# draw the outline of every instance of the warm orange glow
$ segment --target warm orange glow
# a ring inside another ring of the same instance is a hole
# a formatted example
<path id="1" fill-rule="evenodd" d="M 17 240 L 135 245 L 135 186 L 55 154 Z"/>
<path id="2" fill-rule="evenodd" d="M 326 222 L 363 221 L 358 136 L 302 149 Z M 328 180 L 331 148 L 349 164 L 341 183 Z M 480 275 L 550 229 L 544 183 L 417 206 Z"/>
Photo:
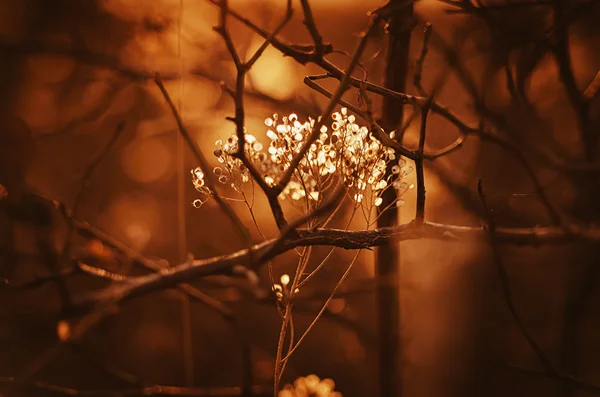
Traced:
<path id="1" fill-rule="evenodd" d="M 71 337 L 71 328 L 69 324 L 65 321 L 60 321 L 57 325 L 57 335 L 59 340 L 63 342 L 68 341 Z"/>
<path id="2" fill-rule="evenodd" d="M 121 157 L 121 164 L 126 175 L 137 182 L 151 182 L 156 181 L 163 177 L 169 169 L 172 155 L 170 150 L 159 138 L 147 138 L 132 141 L 123 151 Z"/>
<path id="3" fill-rule="evenodd" d="M 270 46 L 250 71 L 249 76 L 252 82 L 253 87 L 259 92 L 269 95 L 275 99 L 282 100 L 289 99 L 301 85 L 301 80 L 298 65 L 290 58 L 283 57 L 280 52 Z M 251 56 L 262 43 L 264 40 L 261 38 L 257 38 L 252 43 L 246 55 Z"/>
<path id="4" fill-rule="evenodd" d="M 270 359 L 265 359 L 259 360 L 255 363 L 256 376 L 260 379 L 265 380 L 271 380 L 274 372 L 274 362 Z"/>
<path id="5" fill-rule="evenodd" d="M 150 195 L 142 194 L 129 194 L 118 198 L 112 203 L 107 212 L 106 216 L 111 224 L 115 225 L 122 235 L 126 238 L 129 243 L 137 249 L 143 249 L 151 239 L 153 232 L 159 228 L 161 224 L 160 210 L 155 198 Z"/>
<path id="6" fill-rule="evenodd" d="M 26 122 L 31 129 L 35 132 L 45 132 L 55 130 L 58 126 L 58 106 L 55 89 L 45 88 L 34 83 L 28 83 L 29 88 L 22 91 L 18 102 L 19 106 L 19 114 Z"/>
<path id="7" fill-rule="evenodd" d="M 420 152 L 402 159 L 376 141 L 366 113 L 345 124 L 353 106 L 336 106 L 318 137 L 305 147 L 314 120 L 329 100 L 303 83 L 304 76 L 335 70 L 316 56 L 304 66 L 270 46 L 244 77 L 244 137 L 237 142 L 234 101 L 226 88 L 236 89 L 236 68 L 227 45 L 213 29 L 219 22 L 219 7 L 206 0 L 0 0 L 0 46 L 4 105 L 0 110 L 0 297 L 0 345 L 8 345 L 0 358 L 0 397 L 3 392 L 54 391 L 65 394 L 116 394 L 139 384 L 126 385 L 127 373 L 151 386 L 139 394 L 203 392 L 207 386 L 228 386 L 225 392 L 207 390 L 205 394 L 228 395 L 250 377 L 257 388 L 272 388 L 275 372 L 282 370 L 279 397 L 307 397 L 308 391 L 325 390 L 319 397 L 360 396 L 469 395 L 467 388 L 476 382 L 479 395 L 513 393 L 513 381 L 548 389 L 559 383 L 486 367 L 489 360 L 530 369 L 542 368 L 505 306 L 497 270 L 504 263 L 518 313 L 562 376 L 592 381 L 596 375 L 584 349 L 598 339 L 592 311 L 577 310 L 577 294 L 593 296 L 593 274 L 599 249 L 594 246 L 600 196 L 595 170 L 580 171 L 548 162 L 546 156 L 593 167 L 600 159 L 591 149 L 598 125 L 600 80 L 597 23 L 577 7 L 593 7 L 592 0 L 564 1 L 565 16 L 575 20 L 566 30 L 576 88 L 563 78 L 553 50 L 561 50 L 562 28 L 550 30 L 552 5 L 490 10 L 495 26 L 491 35 L 485 18 L 445 12 L 460 5 L 438 0 L 414 0 L 416 23 L 408 46 L 388 46 L 398 21 L 376 24 L 353 76 L 382 86 L 390 48 L 406 50 L 408 73 L 400 62 L 389 65 L 408 86 L 400 91 L 434 99 L 427 121 L 426 153 L 443 148 L 459 136 L 459 127 L 471 134 L 458 150 L 425 163 L 425 220 L 442 226 L 413 224 L 401 226 L 400 242 L 382 240 L 388 229 L 359 233 L 375 227 L 383 189 L 392 187 L 402 194 L 398 219 L 403 225 L 417 217 L 417 168 Z M 367 12 L 385 4 L 387 0 L 309 0 L 323 41 L 335 49 L 324 58 L 344 71 L 369 20 Z M 242 63 L 248 59 L 265 40 L 235 17 L 236 13 L 268 32 L 279 23 L 287 0 L 229 0 L 228 31 Z M 330 209 L 298 226 L 317 230 L 291 232 L 272 244 L 278 255 L 262 264 L 272 239 L 282 235 L 278 201 L 289 225 L 330 198 L 336 186 L 348 186 L 342 205 L 325 225 Z M 506 151 L 480 132 L 478 127 L 517 144 L 564 222 L 547 217 L 531 177 L 512 150 Z M 276 37 L 299 47 L 313 43 L 300 0 L 293 0 L 294 16 Z M 538 238 L 564 232 L 567 244 L 531 248 L 495 242 L 487 215 L 492 215 L 500 239 L 519 239 L 523 230 Z M 392 339 L 399 335 L 398 372 L 403 393 L 387 393 L 377 377 L 395 366 L 392 359 L 378 362 L 378 353 L 394 353 Z M 401 141 L 411 152 L 419 147 L 421 99 L 405 103 L 404 119 L 417 114 Z M 429 51 L 423 63 L 423 94 L 412 82 L 427 20 L 433 25 Z M 510 72 L 517 81 L 535 59 L 538 44 L 548 51 L 525 80 L 523 98 L 511 93 Z M 260 188 L 278 183 L 301 147 L 308 151 L 286 185 L 265 195 Z M 209 164 L 205 166 L 182 140 L 170 101 Z M 364 111 L 368 104 L 356 83 L 345 91 L 343 99 Z M 382 91 L 371 88 L 373 119 L 385 121 L 392 112 L 382 111 Z M 255 184 L 235 145 L 241 145 L 261 179 Z M 313 274 L 329 247 L 306 248 L 302 245 L 322 242 L 339 246 Z M 326 300 L 359 250 L 361 254 L 343 284 Z M 489 214 L 477 194 L 477 178 L 484 180 Z M 332 93 L 340 83 L 336 77 L 317 80 Z M 81 318 L 67 317 L 66 294 L 71 300 Z M 78 350 L 53 349 L 57 342 L 78 342 Z M 400 260 L 384 255 L 379 243 L 398 251 Z M 152 76 L 161 74 L 169 99 L 162 93 Z M 504 18 L 518 34 L 502 37 Z M 379 328 L 376 317 L 385 312 L 384 318 L 400 318 Z M 111 307 L 120 315 L 83 313 Z M 470 128 L 455 126 L 443 106 Z M 376 248 L 361 242 L 365 235 L 375 236 Z M 399 288 L 381 300 L 380 287 Z M 444 229 L 448 230 L 422 239 L 417 233 Z M 474 7 L 510 0 L 472 1 Z M 401 177 L 397 184 L 383 173 L 386 169 Z M 401 7 L 387 15 L 393 19 L 407 10 Z M 442 39 L 457 53 L 439 49 Z M 537 39 L 534 24 L 547 33 Z M 116 125 L 125 126 L 114 142 Z M 382 275 L 393 266 L 400 274 Z M 581 231 L 587 243 L 574 242 Z M 198 266 L 199 261 L 212 258 L 208 266 Z M 225 202 L 240 220 L 223 209 Z"/>
<path id="8" fill-rule="evenodd" d="M 346 302 L 344 298 L 336 298 L 332 299 L 328 306 L 328 310 L 334 313 L 338 314 L 342 312 L 346 307 Z"/>
<path id="9" fill-rule="evenodd" d="M 148 16 L 155 16 L 159 15 L 165 18 L 172 18 L 176 16 L 180 1 L 181 0 L 168 0 L 146 1 L 140 2 L 136 0 L 101 0 L 101 7 L 105 9 L 105 10 L 122 18 L 133 21 L 141 21 Z"/>
<path id="10" fill-rule="evenodd" d="M 207 122 L 206 112 L 214 107 L 221 96 L 221 89 L 218 82 L 213 82 L 202 78 L 190 77 L 185 77 L 183 81 L 179 80 L 169 81 L 164 84 L 170 95 L 172 100 L 179 107 L 180 103 L 181 114 L 187 125 L 197 125 Z M 149 91 L 158 103 L 162 104 L 164 100 L 159 90 L 152 88 Z M 170 113 L 165 112 L 165 124 L 174 127 L 173 119 Z M 231 128 L 234 125 L 229 123 Z"/>
<path id="11" fill-rule="evenodd" d="M 93 255 L 98 257 L 102 256 L 105 252 L 104 246 L 102 242 L 99 240 L 95 239 L 90 241 L 87 245 L 87 249 L 89 253 Z"/>
<path id="12" fill-rule="evenodd" d="M 125 229 L 125 233 L 129 240 L 136 246 L 145 246 L 151 238 L 151 234 L 149 230 L 146 226 L 142 224 L 133 223 L 128 225 Z"/>
<path id="13" fill-rule="evenodd" d="M 41 84 L 56 84 L 62 82 L 70 76 L 74 69 L 76 64 L 73 58 L 63 56 L 43 54 L 29 56 L 26 62 L 26 71 L 30 73 L 30 78 L 36 79 Z"/>
<path id="14" fill-rule="evenodd" d="M 347 329 L 340 329 L 336 335 L 339 340 L 342 351 L 342 355 L 339 359 L 343 360 L 347 360 L 352 363 L 359 363 L 365 359 L 366 353 L 365 347 L 361 343 L 357 335 L 353 332 Z"/>

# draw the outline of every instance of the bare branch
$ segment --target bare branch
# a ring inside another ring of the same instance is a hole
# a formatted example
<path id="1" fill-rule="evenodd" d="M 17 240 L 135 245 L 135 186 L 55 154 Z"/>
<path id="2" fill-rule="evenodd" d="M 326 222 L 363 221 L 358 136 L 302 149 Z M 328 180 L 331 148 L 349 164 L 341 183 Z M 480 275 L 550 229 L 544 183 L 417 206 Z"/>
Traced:
<path id="1" fill-rule="evenodd" d="M 576 389 L 596 394 L 600 394 L 600 385 L 577 378 L 573 376 L 558 374 L 560 373 L 551 373 L 542 369 L 535 369 L 504 363 L 499 364 L 499 366 L 524 375 L 533 376 L 541 378 L 554 380 Z"/>
<path id="2" fill-rule="evenodd" d="M 352 111 L 357 115 L 369 123 L 371 127 L 371 132 L 385 146 L 393 148 L 406 157 L 414 160 L 416 157 L 416 153 L 404 147 L 400 142 L 393 139 L 383 130 L 379 124 L 375 122 L 372 116 L 346 101 L 340 98 L 338 99 L 338 103 L 346 107 Z M 319 93 L 329 98 L 333 98 L 333 94 L 328 91 L 324 88 L 316 83 L 314 81 L 324 78 L 329 77 L 329 75 L 315 75 L 313 76 L 307 76 L 304 80 L 305 84 Z M 366 89 L 368 82 L 363 81 L 362 87 Z"/>
<path id="3" fill-rule="evenodd" d="M 364 50 L 370 36 L 373 32 L 382 18 L 379 14 L 373 14 L 370 22 L 365 32 L 362 36 L 347 69 L 342 78 L 328 105 L 314 125 L 312 133 L 307 138 L 305 143 L 290 163 L 284 174 L 278 182 L 274 189 L 277 195 L 286 187 L 299 164 L 302 159 L 306 154 L 312 143 L 318 138 L 321 128 L 326 120 L 330 115 L 338 101 L 346 90 L 351 77 L 352 72 L 357 65 Z"/>
<path id="4" fill-rule="evenodd" d="M 242 62 L 234 47 L 232 39 L 226 24 L 229 8 L 226 0 L 222 0 L 219 5 L 220 7 L 220 24 L 215 29 L 223 38 L 236 67 L 237 72 L 235 90 L 227 88 L 223 83 L 222 86 L 234 101 L 235 107 L 235 117 L 227 119 L 234 122 L 236 127 L 236 134 L 238 141 L 238 145 L 237 152 L 233 155 L 239 159 L 267 197 L 270 206 L 277 225 L 280 230 L 286 226 L 287 222 L 278 199 L 279 192 L 274 192 L 272 188 L 268 185 L 253 164 L 247 157 L 245 151 L 245 123 L 244 94 L 246 77 L 247 73 L 268 47 L 274 41 L 276 36 L 291 19 L 293 13 L 291 0 L 288 0 L 285 15 L 273 32 L 268 35 L 263 43 L 246 63 Z"/>
<path id="5" fill-rule="evenodd" d="M 347 249 L 357 249 L 381 246 L 391 241 L 404 241 L 425 238 L 454 241 L 469 240 L 483 240 L 488 234 L 487 228 L 466 226 L 448 225 L 425 221 L 421 224 L 412 222 L 394 227 L 371 230 L 352 231 L 333 229 L 297 229 L 297 236 L 282 240 L 272 239 L 253 246 L 251 250 L 245 249 L 221 256 L 187 262 L 149 275 L 131 278 L 121 283 L 112 285 L 104 289 L 73 300 L 72 310 L 66 315 L 80 315 L 96 308 L 113 305 L 123 301 L 155 291 L 173 287 L 180 283 L 211 275 L 228 273 L 234 265 L 247 262 L 250 255 L 264 262 L 282 253 L 298 247 L 307 246 L 334 246 Z M 593 227 L 583 228 L 572 226 L 568 232 L 561 228 L 548 226 L 528 228 L 497 228 L 495 234 L 497 243 L 534 246 L 562 244 L 569 242 L 600 241 L 600 228 Z"/>
<path id="6" fill-rule="evenodd" d="M 207 397 L 211 396 L 228 397 L 240 397 L 244 396 L 243 391 L 240 387 L 215 387 L 211 388 L 170 386 L 157 385 L 153 386 L 122 389 L 92 390 L 80 390 L 73 388 L 37 381 L 31 381 L 23 382 L 11 377 L 0 377 L 0 384 L 9 385 L 20 389 L 32 391 L 42 391 L 50 395 L 60 396 L 93 397 L 111 397 L 115 396 L 124 397 L 151 396 L 174 397 Z M 272 388 L 263 386 L 253 386 L 251 390 L 252 396 L 257 397 L 263 397 L 272 396 Z"/>
<path id="7" fill-rule="evenodd" d="M 304 15 L 304 23 L 311 36 L 315 47 L 314 51 L 317 58 L 323 57 L 324 48 L 323 39 L 319 32 L 310 6 L 308 0 L 300 0 Z"/>
<path id="8" fill-rule="evenodd" d="M 419 155 L 415 160 L 415 164 L 417 188 L 416 211 L 415 219 L 418 223 L 424 221 L 425 215 L 425 211 L 426 191 L 424 173 L 424 161 L 423 154 L 426 137 L 427 124 L 427 120 L 429 113 L 430 106 L 425 106 L 421 112 L 421 120 L 418 150 Z"/>
<path id="9" fill-rule="evenodd" d="M 478 136 L 480 139 L 492 142 L 505 150 L 516 158 L 521 164 L 523 168 L 530 178 L 534 186 L 535 191 L 544 206 L 549 217 L 552 222 L 557 225 L 562 225 L 562 217 L 552 204 L 541 183 L 538 178 L 536 173 L 531 165 L 528 157 L 519 146 L 507 138 L 492 131 L 487 131 L 479 126 L 479 128 L 469 127 L 454 115 L 447 109 L 438 106 L 434 103 L 432 106 L 432 110 L 445 118 L 459 128 L 463 134 Z M 461 81 L 474 101 L 477 109 L 487 118 L 492 118 L 495 124 L 499 124 L 502 129 L 508 127 L 503 120 L 487 110 L 478 93 L 473 79 L 464 67 L 458 60 L 455 52 L 451 47 L 440 35 L 433 32 L 431 37 L 435 37 L 436 43 L 441 50 L 442 50 L 456 72 Z"/>
<path id="10" fill-rule="evenodd" d="M 589 101 L 594 98 L 600 89 L 600 71 L 598 71 L 598 72 L 585 90 L 583 94 L 584 98 Z"/>
<path id="11" fill-rule="evenodd" d="M 265 40 L 261 46 L 260 46 L 249 60 L 245 62 L 243 66 L 247 69 L 250 69 L 259 58 L 273 41 L 279 32 L 284 28 L 286 24 L 290 21 L 293 14 L 292 4 L 292 0 L 287 0 L 287 5 L 285 15 L 281 22 L 279 24 L 273 31 Z"/>
<path id="12" fill-rule="evenodd" d="M 241 68 L 243 64 L 236 49 L 230 34 L 228 33 L 227 26 L 227 19 L 229 8 L 228 4 L 228 0 L 218 0 L 219 6 L 221 10 L 219 17 L 219 25 L 214 28 L 214 31 L 221 35 L 232 58 L 237 69 Z"/>
<path id="13" fill-rule="evenodd" d="M 415 64 L 415 70 L 413 78 L 413 84 L 417 89 L 420 95 L 424 96 L 426 95 L 425 91 L 422 86 L 422 82 L 423 70 L 424 62 L 428 52 L 429 48 L 429 40 L 431 36 L 432 25 L 429 21 L 423 29 L 424 36 L 423 43 L 420 55 Z"/>
<path id="14" fill-rule="evenodd" d="M 161 76 L 157 73 L 155 76 L 154 80 L 164 97 L 177 123 L 179 131 L 189 147 L 203 170 L 208 171 L 210 167 L 207 161 L 196 143 L 192 138 L 184 125 L 175 105 L 172 101 L 163 83 Z M 237 230 L 245 243 L 250 247 L 251 241 L 248 230 L 244 227 L 242 222 L 232 208 L 218 195 L 214 193 L 213 197 L 218 204 L 230 219 L 234 226 Z M 206 181 L 207 186 L 211 191 L 216 192 L 216 191 L 212 182 L 212 174 L 207 171 L 208 177 Z"/>
<path id="15" fill-rule="evenodd" d="M 501 285 L 504 299 L 512 317 L 519 329 L 521 333 L 528 343 L 540 362 L 549 373 L 556 373 L 554 367 L 542 349 L 528 331 L 523 321 L 519 315 L 515 306 L 512 296 L 512 292 L 510 286 L 509 276 L 504 266 L 499 248 L 496 239 L 496 226 L 492 211 L 488 206 L 482 180 L 478 180 L 477 190 L 487 218 L 487 228 L 489 232 L 489 239 L 493 258 L 493 262 L 496 268 Z"/>
<path id="16" fill-rule="evenodd" d="M 63 56 L 75 59 L 79 62 L 96 67 L 105 68 L 116 72 L 131 79 L 145 81 L 153 78 L 153 73 L 143 70 L 136 70 L 125 65 L 119 60 L 108 55 L 84 50 L 74 49 L 64 46 L 31 42 L 12 42 L 4 39 L 0 39 L 0 50 L 8 52 L 26 55 L 33 54 L 49 54 Z M 171 80 L 177 77 L 173 75 L 164 76 L 164 80 Z"/>
<path id="17" fill-rule="evenodd" d="M 290 44 L 276 37 L 272 37 L 271 43 L 274 47 L 284 54 L 293 58 L 298 62 L 303 65 L 309 62 L 312 62 L 315 57 L 314 50 L 314 46 L 298 45 Z M 270 35 L 269 33 L 246 18 L 236 11 L 223 6 L 221 0 L 207 0 L 212 4 L 220 8 L 233 17 L 245 25 L 265 39 L 267 39 Z M 333 49 L 330 44 L 324 44 L 323 55 L 330 53 Z"/>

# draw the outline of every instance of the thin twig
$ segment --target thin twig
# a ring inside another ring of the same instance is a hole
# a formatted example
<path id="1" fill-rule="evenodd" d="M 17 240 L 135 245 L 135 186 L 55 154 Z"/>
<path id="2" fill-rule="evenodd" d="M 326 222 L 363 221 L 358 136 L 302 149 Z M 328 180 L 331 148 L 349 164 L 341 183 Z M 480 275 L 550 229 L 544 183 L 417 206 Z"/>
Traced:
<path id="1" fill-rule="evenodd" d="M 424 38 L 423 39 L 423 43 L 420 55 L 415 64 L 415 70 L 413 78 L 413 84 L 417 89 L 420 95 L 426 96 L 426 93 L 422 85 L 422 81 L 424 62 L 429 50 L 429 40 L 431 36 L 432 25 L 429 21 L 423 29 Z"/>
<path id="2" fill-rule="evenodd" d="M 326 120 L 330 115 L 338 101 L 346 90 L 351 77 L 352 72 L 357 65 L 364 50 L 370 36 L 375 30 L 382 17 L 379 13 L 374 13 L 368 26 L 365 32 L 362 36 L 350 62 L 334 93 L 327 106 L 319 118 L 315 123 L 312 133 L 308 136 L 305 143 L 290 163 L 285 172 L 274 188 L 277 195 L 282 192 L 289 182 L 295 170 L 308 151 L 311 145 L 318 137 L 321 132 L 321 128 Z"/>
<path id="3" fill-rule="evenodd" d="M 323 39 L 319 32 L 310 6 L 308 0 L 300 0 L 304 15 L 304 23 L 311 36 L 315 47 L 314 51 L 317 57 L 323 57 L 324 47 Z"/>
<path id="4" fill-rule="evenodd" d="M 415 219 L 418 223 L 424 221 L 425 217 L 425 211 L 426 191 L 424 173 L 423 153 L 426 139 L 427 122 L 430 106 L 425 106 L 421 112 L 421 122 L 418 149 L 419 157 L 415 161 L 416 179 L 417 187 L 416 210 Z"/>
<path id="5" fill-rule="evenodd" d="M 578 390 L 596 394 L 600 394 L 600 385 L 574 377 L 557 373 L 551 373 L 542 369 L 535 369 L 504 363 L 494 363 L 503 368 L 522 374 L 529 376 L 533 376 L 545 379 L 549 379 L 560 382 L 565 385 Z"/>
<path id="6" fill-rule="evenodd" d="M 159 73 L 156 73 L 154 80 L 164 97 L 176 121 L 180 133 L 183 137 L 200 165 L 201 169 L 206 171 L 210 169 L 207 161 L 198 146 L 189 133 L 183 123 L 177 109 L 163 83 L 163 81 Z M 251 239 L 248 231 L 232 208 L 221 198 L 217 195 L 214 195 L 214 198 L 217 203 L 229 218 L 239 233 L 246 245 L 251 246 Z M 206 183 L 207 187 L 212 191 L 216 191 L 212 182 L 212 174 L 207 172 L 208 176 Z"/>
<path id="7" fill-rule="evenodd" d="M 503 263 L 500 250 L 496 238 L 496 226 L 492 211 L 487 204 L 486 197 L 483 187 L 483 183 L 481 179 L 478 180 L 477 190 L 487 218 L 487 228 L 489 232 L 489 240 L 492 252 L 493 260 L 501 284 L 503 296 L 510 313 L 521 333 L 528 343 L 531 348 L 546 371 L 550 373 L 556 373 L 554 367 L 542 349 L 528 331 L 518 313 L 513 300 L 509 277 Z"/>
<path id="8" fill-rule="evenodd" d="M 274 30 L 265 39 L 263 43 L 250 58 L 247 62 L 241 61 L 227 27 L 227 19 L 229 11 L 228 1 L 222 0 L 220 3 L 220 12 L 219 25 L 214 28 L 224 40 L 227 48 L 234 62 L 237 71 L 235 89 L 230 89 L 222 82 L 222 86 L 234 101 L 235 107 L 235 118 L 228 117 L 227 119 L 234 122 L 236 127 L 236 134 L 238 141 L 238 147 L 235 155 L 243 164 L 247 169 L 254 180 L 265 194 L 267 198 L 277 225 L 279 229 L 285 228 L 287 222 L 280 204 L 278 200 L 279 192 L 274 192 L 272 188 L 266 182 L 250 160 L 246 157 L 244 92 L 247 73 L 268 47 L 274 41 L 276 36 L 285 26 L 291 19 L 293 13 L 291 0 L 287 0 L 287 8 L 284 17 Z"/>

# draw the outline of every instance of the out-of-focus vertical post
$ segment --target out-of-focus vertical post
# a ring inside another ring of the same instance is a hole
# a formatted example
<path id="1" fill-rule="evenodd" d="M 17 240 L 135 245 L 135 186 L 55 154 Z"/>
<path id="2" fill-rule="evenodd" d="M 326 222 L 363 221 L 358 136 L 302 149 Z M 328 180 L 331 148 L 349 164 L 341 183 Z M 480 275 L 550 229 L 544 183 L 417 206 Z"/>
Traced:
<path id="1" fill-rule="evenodd" d="M 400 363 L 401 359 L 400 342 L 400 301 L 398 288 L 388 283 L 381 283 L 378 288 L 377 295 L 379 338 L 379 371 L 380 397 L 396 397 L 401 395 L 401 372 Z M 405 92 L 409 61 L 409 49 L 411 32 L 413 25 L 413 0 L 391 0 L 391 3 L 398 3 L 399 11 L 392 16 L 388 28 L 388 45 L 384 86 L 390 89 L 401 92 Z M 383 279 L 400 280 L 400 253 L 398 244 L 388 244 L 377 249 L 375 264 L 377 276 Z M 388 133 L 396 129 L 403 123 L 403 108 L 401 103 L 389 97 L 384 97 L 380 124 Z M 378 218 L 378 227 L 389 227 L 397 224 L 399 212 L 397 207 L 391 204 L 397 200 L 396 189 L 388 189 L 383 195 L 383 203 L 378 207 L 382 209 L 389 208 Z M 396 139 L 403 139 L 397 135 Z M 388 175 L 392 171 L 388 169 Z"/>

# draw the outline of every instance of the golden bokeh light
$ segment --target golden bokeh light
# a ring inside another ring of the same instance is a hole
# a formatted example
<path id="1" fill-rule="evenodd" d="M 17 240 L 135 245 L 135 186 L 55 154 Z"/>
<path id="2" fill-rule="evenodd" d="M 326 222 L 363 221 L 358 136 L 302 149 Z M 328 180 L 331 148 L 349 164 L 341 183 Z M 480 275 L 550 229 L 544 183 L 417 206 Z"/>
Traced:
<path id="1" fill-rule="evenodd" d="M 125 43 L 121 52 L 121 58 L 125 63 L 141 70 L 158 71 L 164 74 L 176 75 L 189 73 L 196 65 L 205 63 L 213 56 L 214 44 L 219 38 L 212 28 L 216 21 L 217 13 L 214 7 L 206 3 L 175 0 L 164 0 L 140 3 L 133 0 L 104 0 L 102 4 L 105 10 L 118 17 L 137 23 L 134 35 Z"/>
<path id="2" fill-rule="evenodd" d="M 121 154 L 121 162 L 124 173 L 134 181 L 139 182 L 147 183 L 156 181 L 164 177 L 168 170 L 171 163 L 171 153 L 167 145 L 157 138 L 146 138 L 144 139 L 138 139 L 131 142 L 127 145 Z"/>
<path id="3" fill-rule="evenodd" d="M 160 207 L 156 200 L 152 195 L 139 193 L 131 193 L 116 198 L 110 205 L 105 214 L 107 222 L 134 248 L 138 250 L 144 249 L 151 239 L 154 233 L 161 226 L 161 220 Z"/>
<path id="4" fill-rule="evenodd" d="M 268 47 L 263 54 L 252 68 L 249 73 L 253 88 L 260 93 L 266 94 L 277 100 L 283 100 L 288 99 L 301 87 L 300 69 L 296 62 L 292 59 L 284 56 L 276 49 Z M 247 57 L 251 57 L 264 41 L 262 38 L 256 37 L 250 46 L 247 53 Z"/>
<path id="5" fill-rule="evenodd" d="M 72 335 L 71 328 L 68 322 L 64 321 L 59 321 L 57 325 L 57 333 L 58 339 L 62 342 L 64 342 L 70 339 Z"/>
<path id="6" fill-rule="evenodd" d="M 125 229 L 125 233 L 128 239 L 136 246 L 145 246 L 149 241 L 151 237 L 150 231 L 146 225 L 138 223 L 134 223 L 127 225 Z"/>
<path id="7" fill-rule="evenodd" d="M 569 235 L 565 247 L 513 247 L 504 242 L 524 236 L 527 245 L 564 231 L 544 213 L 533 172 L 559 214 L 584 237 L 598 222 L 594 205 L 583 196 L 599 196 L 587 173 L 549 163 L 545 157 L 596 164 L 600 156 L 592 152 L 587 160 L 580 153 L 591 146 L 584 134 L 597 123 L 596 97 L 589 97 L 580 115 L 568 95 L 583 93 L 599 69 L 590 27 L 564 26 L 551 34 L 547 57 L 537 58 L 528 33 L 507 41 L 478 17 L 445 12 L 460 5 L 436 0 L 414 1 L 414 29 L 401 33 L 411 44 L 394 42 L 398 13 L 382 14 L 382 22 L 370 25 L 367 12 L 385 4 L 385 0 L 308 0 L 327 51 L 303 65 L 269 45 L 250 70 L 243 67 L 284 15 L 286 0 L 100 0 L 94 1 L 0 0 L 0 50 L 5 53 L 6 117 L 2 118 L 6 137 L 0 144 L 0 207 L 8 209 L 1 247 L 16 246 L 0 272 L 0 284 L 45 280 L 39 292 L 5 288 L 1 293 L 23 299 L 1 333 L 55 342 L 86 342 L 101 364 L 128 371 L 151 386 L 139 393 L 192 388 L 218 396 L 249 385 L 283 397 L 337 397 L 331 376 L 344 396 L 377 396 L 377 384 L 385 396 L 385 378 L 397 376 L 406 395 L 465 395 L 446 383 L 467 383 L 483 374 L 480 358 L 468 356 L 488 337 L 514 359 L 529 354 L 506 310 L 500 311 L 496 267 L 505 263 L 518 305 L 530 319 L 532 331 L 546 342 L 554 336 L 543 332 L 534 297 L 552 309 L 552 320 L 568 314 L 563 304 L 586 278 L 583 266 L 594 266 L 593 257 Z M 69 373 L 83 358 L 63 353 L 25 380 L 14 378 L 15 388 L 35 386 L 28 378 L 87 395 L 110 374 L 84 365 Z M 73 304 L 76 314 L 110 303 L 124 313 L 90 331 L 88 342 L 80 338 L 83 328 L 55 317 L 59 300 Z M 312 51 L 311 20 L 303 3 L 293 0 L 294 15 L 277 35 L 279 49 Z M 49 347 L 23 339 L 0 363 L 0 378 L 12 376 L 10 364 L 15 358 L 25 367 Z M 372 109 L 358 80 L 340 85 L 338 70 L 347 70 L 362 32 L 372 25 L 352 76 L 368 81 Z M 571 93 L 556 57 L 563 37 L 569 43 L 575 90 Z M 305 76 L 328 73 L 313 80 L 330 92 L 343 91 L 343 99 L 317 123 L 329 99 L 317 89 L 302 84 Z M 399 142 L 409 150 L 401 157 L 390 147 L 402 123 L 387 123 L 395 116 L 412 121 Z M 454 142 L 462 130 L 471 136 L 456 149 L 429 162 L 420 150 L 431 154 Z M 388 204 L 382 193 L 388 189 L 397 192 L 398 217 L 377 217 Z M 381 96 L 396 97 L 378 86 L 417 95 L 389 108 Z M 477 178 L 485 182 L 488 212 L 477 195 Z M 40 320 L 22 322 L 28 308 L 40 308 Z M 519 165 L 512 143 L 531 161 L 530 167 Z M 507 16 L 510 25 L 533 24 L 534 9 L 525 21 Z M 547 346 L 552 356 L 574 350 L 564 346 Z M 228 5 L 226 30 L 214 29 Z M 340 203 L 331 200 L 338 187 L 346 187 Z M 236 87 L 237 68 L 245 75 L 244 87 Z M 422 71 L 423 92 L 411 79 Z M 65 295 L 57 276 L 65 270 Z M 490 219 L 496 222 L 500 240 L 496 241 Z M 503 151 L 493 140 L 511 142 Z M 421 28 L 431 22 L 431 37 Z M 39 324 L 35 333 L 20 330 Z M 533 73 L 522 63 L 535 62 Z M 187 131 L 194 142 L 180 138 Z M 500 23 L 504 12 L 493 11 Z"/>
<path id="8" fill-rule="evenodd" d="M 172 100 L 178 107 L 180 114 L 187 124 L 192 125 L 196 125 L 206 120 L 206 111 L 215 107 L 221 95 L 221 89 L 218 83 L 201 78 L 192 77 L 188 77 L 181 80 L 176 80 L 165 82 L 164 84 Z M 158 89 L 149 90 L 159 103 L 164 103 L 164 99 Z M 173 116 L 168 112 L 166 122 L 174 126 Z M 229 123 L 231 127 L 234 124 Z"/>

